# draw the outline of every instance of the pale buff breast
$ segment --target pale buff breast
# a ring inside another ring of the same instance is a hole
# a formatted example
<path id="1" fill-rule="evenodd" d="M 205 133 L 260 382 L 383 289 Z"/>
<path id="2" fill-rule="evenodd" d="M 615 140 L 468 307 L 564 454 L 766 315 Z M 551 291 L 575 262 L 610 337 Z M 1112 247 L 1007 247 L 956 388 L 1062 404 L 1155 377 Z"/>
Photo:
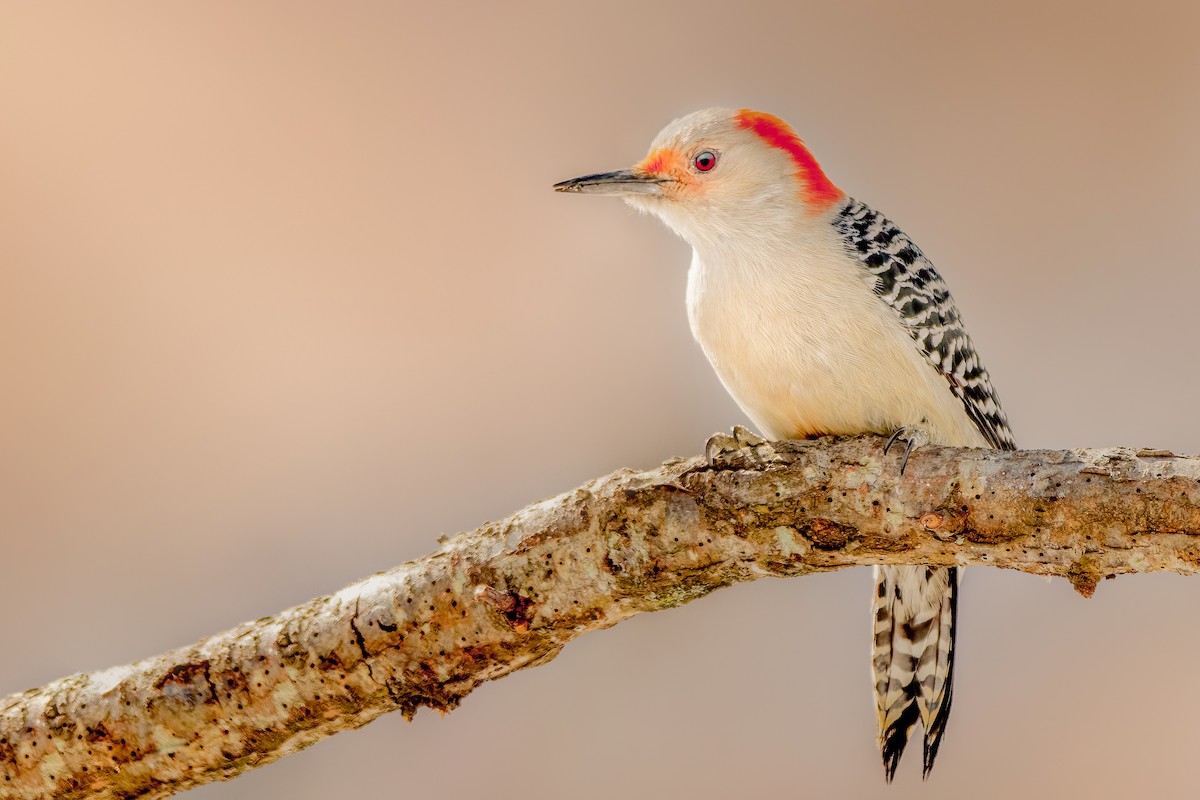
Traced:
<path id="1" fill-rule="evenodd" d="M 924 427 L 934 443 L 970 446 L 988 446 L 946 381 L 920 351 L 891 308 L 872 293 L 866 272 L 846 255 L 836 238 L 810 235 L 802 243 L 784 256 L 779 250 L 722 257 L 721 252 L 695 254 L 689 275 L 688 308 L 692 331 L 729 393 L 765 435 L 775 438 L 794 438 L 821 434 L 888 433 L 905 424 Z"/>

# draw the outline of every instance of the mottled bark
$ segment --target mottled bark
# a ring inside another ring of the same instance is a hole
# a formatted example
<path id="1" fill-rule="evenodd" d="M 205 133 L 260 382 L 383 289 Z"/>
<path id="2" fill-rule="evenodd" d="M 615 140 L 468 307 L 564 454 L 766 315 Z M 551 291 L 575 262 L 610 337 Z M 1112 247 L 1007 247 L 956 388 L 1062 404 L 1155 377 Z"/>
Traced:
<path id="1" fill-rule="evenodd" d="M 1068 578 L 1085 595 L 1103 578 L 1129 572 L 1200 570 L 1200 460 L 1158 451 L 1104 450 L 998 452 L 929 446 L 916 451 L 901 477 L 897 453 L 883 456 L 879 438 L 863 437 L 753 446 L 719 454 L 713 467 L 700 459 L 674 460 L 645 473 L 623 470 L 518 512 L 508 519 L 448 539 L 437 553 L 366 579 L 339 592 L 155 658 L 97 673 L 76 675 L 0 701 L 0 798 L 161 797 L 202 783 L 228 778 L 396 709 L 410 717 L 420 705 L 448 711 L 482 682 L 552 659 L 568 640 L 636 614 L 676 606 L 735 582 L 874 564 L 988 565 Z"/>

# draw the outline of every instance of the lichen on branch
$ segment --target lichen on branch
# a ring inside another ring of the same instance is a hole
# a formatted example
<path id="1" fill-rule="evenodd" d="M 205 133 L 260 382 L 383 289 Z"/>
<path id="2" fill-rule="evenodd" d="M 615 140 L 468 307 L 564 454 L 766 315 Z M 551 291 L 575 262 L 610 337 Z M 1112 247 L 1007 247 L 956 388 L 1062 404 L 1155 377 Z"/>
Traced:
<path id="1" fill-rule="evenodd" d="M 731 583 L 874 564 L 987 565 L 1067 578 L 1083 595 L 1091 595 L 1100 580 L 1128 572 L 1200 572 L 1200 460 L 1156 450 L 995 451 L 927 446 L 915 452 L 901 476 L 897 455 L 884 456 L 881 439 L 869 436 L 753 445 L 703 458 L 675 459 L 647 472 L 621 470 L 481 528 L 449 538 L 438 551 L 287 611 L 236 627 L 185 648 L 102 672 L 76 675 L 0 700 L 0 798 L 154 798 L 236 775 L 396 709 L 410 718 L 421 705 L 447 711 L 481 683 L 551 660 L 570 639 L 641 613 L 680 605 Z"/>

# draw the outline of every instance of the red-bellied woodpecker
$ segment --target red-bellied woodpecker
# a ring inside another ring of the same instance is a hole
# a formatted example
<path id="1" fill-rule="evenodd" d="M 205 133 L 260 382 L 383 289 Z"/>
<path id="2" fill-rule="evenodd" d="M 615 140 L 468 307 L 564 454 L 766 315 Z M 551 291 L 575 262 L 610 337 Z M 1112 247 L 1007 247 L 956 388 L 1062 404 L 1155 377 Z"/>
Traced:
<path id="1" fill-rule="evenodd" d="M 647 157 L 629 170 L 589 175 L 555 185 L 558 191 L 618 195 L 636 208 L 655 214 L 693 246 L 687 301 L 691 329 L 729 393 L 764 434 L 775 439 L 874 432 L 941 444 L 1013 449 L 1009 426 L 945 283 L 921 250 L 889 220 L 834 186 L 790 126 L 773 116 L 748 110 L 710 109 L 690 114 L 668 125 L 656 138 Z M 958 587 L 957 568 L 877 567 L 872 667 L 885 775 L 890 782 L 909 736 L 918 719 L 924 728 L 924 775 L 929 776 L 951 707 Z"/>

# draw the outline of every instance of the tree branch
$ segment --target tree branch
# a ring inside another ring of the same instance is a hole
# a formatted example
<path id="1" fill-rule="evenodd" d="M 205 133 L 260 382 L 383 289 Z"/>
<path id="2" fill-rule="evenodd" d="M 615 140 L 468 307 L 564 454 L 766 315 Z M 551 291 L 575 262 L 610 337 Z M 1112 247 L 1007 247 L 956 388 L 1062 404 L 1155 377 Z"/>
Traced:
<path id="1" fill-rule="evenodd" d="M 728 584 L 770 576 L 791 576 L 869 564 L 988 565 L 1068 578 L 1081 593 L 1089 596 L 1100 579 L 1133 571 L 1200 572 L 1200 459 L 1149 450 L 997 451 L 928 447 L 916 451 L 901 477 L 896 455 L 884 456 L 876 436 L 753 445 L 721 454 L 711 466 L 701 459 L 673 460 L 649 472 L 620 471 L 446 542 L 439 551 L 288 611 L 251 622 L 165 655 L 97 673 L 78 674 L 0 701 L 0 798 L 153 798 L 235 775 L 397 709 L 410 719 L 420 705 L 449 711 L 478 684 L 548 661 L 571 639 L 643 612 L 678 606 Z"/>

